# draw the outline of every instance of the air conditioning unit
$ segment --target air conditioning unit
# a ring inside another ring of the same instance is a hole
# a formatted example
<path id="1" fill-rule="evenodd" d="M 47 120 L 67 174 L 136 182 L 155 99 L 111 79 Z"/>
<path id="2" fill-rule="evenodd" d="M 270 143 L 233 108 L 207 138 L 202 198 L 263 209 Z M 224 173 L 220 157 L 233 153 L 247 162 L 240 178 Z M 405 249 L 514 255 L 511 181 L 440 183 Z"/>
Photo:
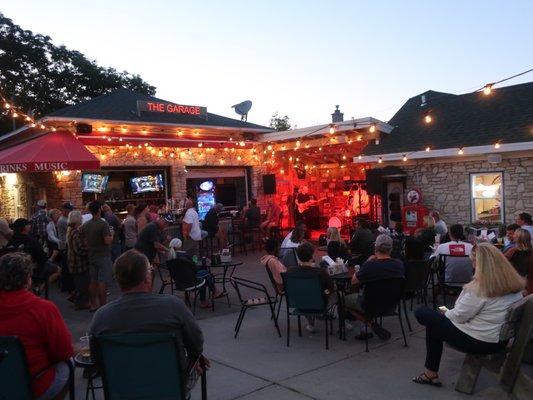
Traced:
<path id="1" fill-rule="evenodd" d="M 501 154 L 489 154 L 487 157 L 487 161 L 491 164 L 497 164 L 501 163 L 502 159 L 502 158 Z"/>

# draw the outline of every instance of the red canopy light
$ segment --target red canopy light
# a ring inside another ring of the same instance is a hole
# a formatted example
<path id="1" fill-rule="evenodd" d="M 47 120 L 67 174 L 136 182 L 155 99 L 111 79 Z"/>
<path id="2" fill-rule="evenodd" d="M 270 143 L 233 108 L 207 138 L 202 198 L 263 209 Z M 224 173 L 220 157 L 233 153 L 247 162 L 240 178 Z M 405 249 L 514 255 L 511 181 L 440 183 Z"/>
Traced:
<path id="1" fill-rule="evenodd" d="M 65 131 L 58 131 L 56 132 L 51 132 L 28 141 L 0 151 L 0 173 L 35 172 L 45 172 L 65 170 L 100 169 L 100 162 L 88 149 L 69 132 Z"/>

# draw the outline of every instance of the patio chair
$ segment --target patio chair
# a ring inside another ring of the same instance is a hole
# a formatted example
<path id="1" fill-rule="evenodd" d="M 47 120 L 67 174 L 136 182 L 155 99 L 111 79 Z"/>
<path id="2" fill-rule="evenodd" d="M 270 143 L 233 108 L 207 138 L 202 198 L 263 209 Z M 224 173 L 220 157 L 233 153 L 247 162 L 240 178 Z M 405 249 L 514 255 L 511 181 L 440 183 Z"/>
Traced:
<path id="1" fill-rule="evenodd" d="M 177 259 L 167 260 L 166 267 L 173 282 L 173 290 L 179 291 L 184 293 L 185 302 L 192 310 L 193 314 L 195 314 L 197 298 L 200 291 L 206 283 L 205 279 L 198 279 L 196 276 L 196 267 L 195 263 L 184 258 L 175 258 Z M 190 295 L 194 294 L 194 299 L 191 307 Z"/>
<path id="2" fill-rule="evenodd" d="M 325 322 L 325 332 L 326 350 L 329 349 L 329 334 L 333 332 L 332 324 L 332 320 L 328 315 L 328 304 L 323 285 L 321 281 L 318 273 L 309 273 L 309 271 L 294 271 L 281 274 L 283 281 L 285 290 L 287 310 L 287 348 L 290 344 L 290 316 L 297 316 L 298 320 L 298 334 L 302 337 L 301 322 L 301 316 L 312 317 L 322 317 Z"/>
<path id="3" fill-rule="evenodd" d="M 265 265 L 265 269 L 269 278 L 271 284 L 276 295 L 276 301 L 278 304 L 278 309 L 276 313 L 276 318 L 279 318 L 280 308 L 281 308 L 281 304 L 285 295 L 284 291 L 283 291 L 279 289 L 277 284 L 274 279 L 273 275 L 268 265 Z"/>
<path id="4" fill-rule="evenodd" d="M 171 294 L 173 294 L 174 288 L 173 282 L 171 277 L 169 274 L 165 276 L 164 270 L 168 271 L 167 266 L 160 263 L 155 263 L 154 261 L 153 265 L 156 270 L 157 270 L 161 283 L 159 294 L 163 294 L 166 287 L 170 286 L 171 290 Z"/>
<path id="5" fill-rule="evenodd" d="M 427 306 L 427 287 L 429 276 L 431 269 L 428 261 L 422 260 L 405 261 L 405 284 L 402 299 L 403 308 L 409 331 L 412 332 L 411 324 L 409 318 L 406 304 L 407 300 L 411 300 L 411 309 L 412 311 L 413 298 L 419 298 Z"/>
<path id="6" fill-rule="evenodd" d="M 17 336 L 4 336 L 0 338 L 0 399 L 4 399 L 29 400 L 33 399 L 32 386 L 31 388 L 32 378 L 29 372 L 24 348 Z M 74 368 L 71 362 L 67 362 L 69 368 L 70 374 L 68 383 L 69 387 L 69 400 L 75 400 L 74 375 Z"/>
<path id="7" fill-rule="evenodd" d="M 182 345 L 175 333 L 137 333 L 133 334 L 100 335 L 93 338 L 95 347 L 97 364 L 101 373 L 105 399 L 152 399 L 185 400 L 187 396 L 187 369 L 182 365 L 180 356 L 183 352 Z M 207 399 L 205 367 L 201 377 L 202 381 L 202 399 Z"/>
<path id="8" fill-rule="evenodd" d="M 248 309 L 262 306 L 269 306 L 271 313 L 271 317 L 274 321 L 275 327 L 279 336 L 281 336 L 276 314 L 275 313 L 275 308 L 277 301 L 277 297 L 271 297 L 264 285 L 245 279 L 237 277 L 232 277 L 230 281 L 236 292 L 241 306 L 241 310 L 236 324 L 234 329 L 235 333 L 234 338 L 237 338 L 239 332 L 246 312 Z M 244 298 L 241 292 L 241 287 L 261 293 L 261 297 Z"/>
<path id="9" fill-rule="evenodd" d="M 241 218 L 232 218 L 231 223 L 232 228 L 230 233 L 229 233 L 232 251 L 232 255 L 234 255 L 236 247 L 240 245 L 241 252 L 247 255 L 246 243 L 245 238 L 245 231 L 244 220 Z"/>
<path id="10" fill-rule="evenodd" d="M 449 295 L 456 297 L 460 294 L 463 286 L 471 281 L 474 273 L 472 262 L 469 256 L 460 256 L 441 254 L 438 259 L 436 271 L 437 283 L 437 293 L 433 287 L 433 298 L 434 306 L 436 306 L 436 297 L 438 293 L 442 293 L 443 299 L 443 305 L 447 306 L 446 296 Z"/>
<path id="11" fill-rule="evenodd" d="M 368 326 L 380 319 L 380 325 L 382 325 L 382 317 L 398 316 L 399 320 L 405 347 L 408 346 L 402 320 L 400 302 L 402 298 L 405 285 L 405 278 L 394 278 L 374 281 L 366 283 L 363 288 L 362 301 L 362 306 L 361 310 L 347 309 L 354 317 L 364 323 L 365 329 L 365 338 L 366 352 L 369 352 L 368 341 L 369 337 L 368 332 Z"/>
<path id="12" fill-rule="evenodd" d="M 279 258 L 282 263 L 286 268 L 293 267 L 298 265 L 298 259 L 296 251 L 296 248 L 291 247 L 283 248 L 283 247 L 279 249 Z"/>
<path id="13" fill-rule="evenodd" d="M 478 355 L 466 354 L 456 385 L 454 390 L 468 394 L 472 394 L 482 367 L 499 374 L 499 382 L 505 391 L 512 394 L 517 398 L 529 398 L 533 392 L 533 379 L 521 371 L 522 363 L 528 343 L 533 332 L 533 295 L 529 295 L 511 306 L 508 312 L 505 323 L 500 330 L 500 341 L 513 340 L 511 346 L 499 353 L 491 355 Z"/>

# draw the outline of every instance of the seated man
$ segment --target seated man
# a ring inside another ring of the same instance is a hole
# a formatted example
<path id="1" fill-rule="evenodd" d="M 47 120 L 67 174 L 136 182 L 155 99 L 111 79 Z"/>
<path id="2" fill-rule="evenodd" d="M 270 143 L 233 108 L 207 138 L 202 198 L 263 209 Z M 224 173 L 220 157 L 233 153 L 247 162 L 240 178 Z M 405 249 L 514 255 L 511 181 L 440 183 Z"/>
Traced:
<path id="1" fill-rule="evenodd" d="M 440 255 L 448 255 L 461 257 L 465 258 L 459 258 L 447 257 L 444 267 L 444 283 L 455 283 L 455 285 L 462 286 L 462 284 L 470 282 L 473 275 L 473 269 L 471 260 L 467 258 L 471 253 L 473 246 L 471 243 L 465 242 L 463 225 L 455 224 L 450 227 L 449 234 L 451 241 L 439 245 L 432 256 L 438 263 Z"/>
<path id="2" fill-rule="evenodd" d="M 279 254 L 279 248 L 278 241 L 274 239 L 268 239 L 265 244 L 265 249 L 267 254 L 262 257 L 260 261 L 265 267 L 269 269 L 275 282 L 278 293 L 282 293 L 284 290 L 283 282 L 281 276 L 281 272 L 286 272 L 286 268 L 283 264 L 278 258 Z"/>
<path id="3" fill-rule="evenodd" d="M 352 284 L 358 286 L 364 287 L 365 284 L 380 280 L 385 280 L 405 277 L 405 272 L 403 262 L 399 260 L 391 258 L 391 254 L 393 247 L 393 239 L 385 234 L 381 234 L 376 239 L 374 247 L 376 255 L 368 259 L 352 277 Z M 351 294 L 346 296 L 345 301 L 346 307 L 360 313 L 365 313 L 365 300 L 363 295 L 357 294 Z M 392 334 L 375 322 L 370 326 L 377 336 L 384 340 L 388 340 Z"/>
<path id="4" fill-rule="evenodd" d="M 228 236 L 227 232 L 223 227 L 219 226 L 219 219 L 218 214 L 222 211 L 223 207 L 222 203 L 217 203 L 207 212 L 204 218 L 203 227 L 208 233 L 208 237 L 214 238 L 216 237 L 218 241 L 219 248 L 225 248 L 228 244 Z"/>
<path id="5" fill-rule="evenodd" d="M 352 254 L 356 255 L 360 255 L 363 262 L 372 254 L 375 237 L 371 230 L 370 230 L 368 222 L 362 218 L 358 218 L 356 222 L 356 228 L 350 242 L 350 247 Z"/>
<path id="6" fill-rule="evenodd" d="M 181 364 L 185 373 L 189 364 L 202 357 L 203 345 L 203 335 L 194 317 L 183 301 L 175 296 L 163 294 L 152 294 L 152 270 L 146 256 L 136 250 L 129 250 L 121 255 L 114 264 L 114 272 L 115 278 L 122 292 L 122 296 L 118 299 L 108 303 L 96 311 L 90 326 L 89 333 L 92 338 L 99 335 L 138 333 L 152 333 L 163 332 L 176 333 L 182 338 L 187 357 L 183 356 Z"/>
<path id="7" fill-rule="evenodd" d="M 29 291 L 31 287 L 32 262 L 29 256 L 23 253 L 11 253 L 0 257 L 0 336 L 18 336 L 24 348 L 30 375 L 32 376 L 32 390 L 35 399 L 63 399 L 68 389 L 69 368 L 66 362 L 73 354 L 71 336 L 55 304 L 47 300 L 39 298 Z"/>
<path id="8" fill-rule="evenodd" d="M 257 201 L 255 198 L 251 198 L 249 206 L 244 215 L 245 225 L 248 228 L 259 228 L 261 223 L 261 213 L 260 209 L 257 205 Z"/>
<path id="9" fill-rule="evenodd" d="M 335 289 L 333 281 L 327 272 L 327 270 L 322 268 L 317 268 L 313 258 L 314 252 L 314 246 L 308 242 L 304 242 L 298 246 L 296 250 L 299 262 L 297 267 L 290 267 L 287 271 L 288 273 L 298 271 L 298 272 L 305 271 L 311 274 L 318 274 L 320 277 L 324 291 L 328 299 L 328 308 L 332 306 L 335 302 L 336 298 L 334 294 Z M 308 321 L 306 328 L 308 332 L 312 333 L 317 332 L 314 325 L 315 320 L 314 317 L 306 317 Z"/>
<path id="10" fill-rule="evenodd" d="M 506 235 L 504 239 L 504 247 L 502 248 L 502 252 L 505 253 L 512 248 L 513 248 L 517 245 L 514 241 L 514 232 L 521 227 L 518 224 L 514 223 L 509 225 L 506 228 Z"/>
<path id="11" fill-rule="evenodd" d="M 271 198 L 267 202 L 268 207 L 265 222 L 261 223 L 260 227 L 263 233 L 264 237 L 268 238 L 270 235 L 270 230 L 274 227 L 278 227 L 280 222 L 281 208 L 277 204 L 273 202 Z"/>

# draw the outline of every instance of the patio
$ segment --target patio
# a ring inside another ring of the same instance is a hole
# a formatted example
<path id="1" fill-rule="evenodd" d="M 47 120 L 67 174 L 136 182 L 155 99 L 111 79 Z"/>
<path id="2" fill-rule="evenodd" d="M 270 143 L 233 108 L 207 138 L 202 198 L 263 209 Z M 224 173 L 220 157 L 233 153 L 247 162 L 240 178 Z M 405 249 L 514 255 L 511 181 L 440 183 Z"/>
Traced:
<path id="1" fill-rule="evenodd" d="M 383 325 L 393 333 L 390 341 L 383 342 L 376 338 L 370 339 L 370 353 L 364 352 L 364 342 L 352 339 L 362 326 L 355 322 L 353 331 L 347 333 L 347 341 L 341 341 L 335 334 L 330 342 L 330 351 L 324 348 L 324 327 L 317 323 L 319 331 L 311 335 L 304 330 L 301 338 L 297 336 L 296 324 L 292 324 L 291 347 L 286 347 L 286 317 L 283 305 L 279 321 L 283 338 L 277 336 L 267 308 L 252 309 L 247 313 L 237 340 L 233 338 L 233 330 L 240 308 L 232 287 L 230 291 L 231 308 L 227 308 L 224 297 L 217 302 L 215 311 L 197 309 L 197 317 L 205 336 L 205 355 L 213 362 L 208 374 L 208 398 L 224 400 L 235 399 L 335 399 L 342 398 L 381 399 L 385 398 L 416 399 L 426 398 L 441 399 L 470 398 L 453 390 L 464 356 L 449 348 L 445 349 L 441 370 L 444 388 L 436 388 L 413 384 L 410 379 L 422 371 L 425 352 L 424 331 L 410 314 L 413 332 L 408 335 L 409 348 L 403 346 L 399 324 L 397 318 L 386 318 Z M 93 315 L 86 311 L 75 312 L 63 295 L 53 290 L 50 298 L 58 304 L 76 342 L 84 335 Z M 267 275 L 258 261 L 260 255 L 256 252 L 244 257 L 235 257 L 245 262 L 236 270 L 235 275 L 263 283 L 270 289 Z M 473 398 L 500 399 L 507 395 L 497 386 L 496 379 L 483 370 Z M 78 368 L 76 376 L 76 398 L 85 399 L 86 382 Z M 118 288 L 111 288 L 111 298 L 118 296 Z M 96 389 L 96 399 L 103 399 L 103 392 Z M 199 398 L 198 384 L 191 398 Z M 160 289 L 157 280 L 154 288 Z"/>

